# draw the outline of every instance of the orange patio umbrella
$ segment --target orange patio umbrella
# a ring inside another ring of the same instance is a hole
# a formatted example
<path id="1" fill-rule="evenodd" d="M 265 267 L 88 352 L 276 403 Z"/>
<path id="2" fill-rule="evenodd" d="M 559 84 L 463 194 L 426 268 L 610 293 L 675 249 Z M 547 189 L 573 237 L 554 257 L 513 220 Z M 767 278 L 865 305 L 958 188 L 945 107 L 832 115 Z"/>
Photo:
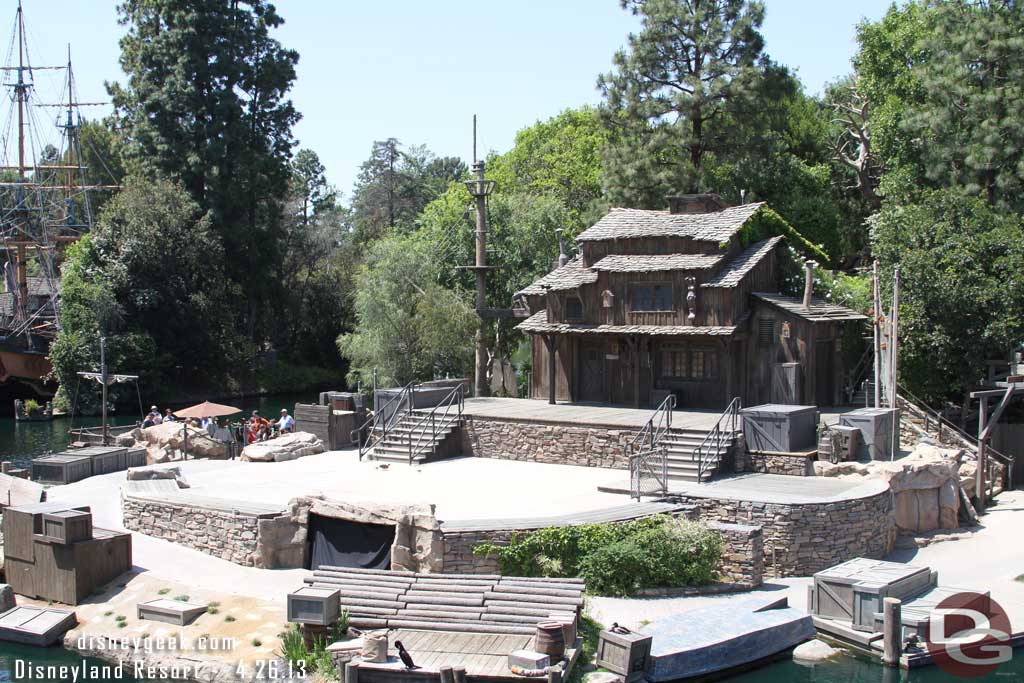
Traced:
<path id="1" fill-rule="evenodd" d="M 172 411 L 176 417 L 188 418 L 219 417 L 233 415 L 242 412 L 240 408 L 204 401 L 204 402 L 184 409 Z"/>
<path id="2" fill-rule="evenodd" d="M 231 415 L 241 412 L 240 408 L 204 401 L 204 402 L 181 410 L 173 411 L 173 414 L 178 417 L 185 418 L 219 417 Z M 188 444 L 188 430 L 187 425 L 183 424 L 184 439 L 183 450 L 183 457 L 187 460 Z"/>

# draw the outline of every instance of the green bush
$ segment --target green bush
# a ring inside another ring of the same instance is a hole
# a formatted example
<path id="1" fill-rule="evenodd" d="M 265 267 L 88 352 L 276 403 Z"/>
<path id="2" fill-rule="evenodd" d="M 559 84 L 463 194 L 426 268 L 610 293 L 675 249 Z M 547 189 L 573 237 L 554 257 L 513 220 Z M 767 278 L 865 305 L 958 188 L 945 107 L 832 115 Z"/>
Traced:
<path id="1" fill-rule="evenodd" d="M 30 398 L 24 401 L 23 406 L 25 413 L 29 415 L 35 415 L 41 412 L 42 406 L 35 400 Z"/>
<path id="2" fill-rule="evenodd" d="M 474 547 L 474 554 L 496 555 L 502 574 L 525 576 L 578 576 L 586 580 L 588 590 L 598 594 L 615 595 L 630 595 L 640 588 L 705 584 L 715 579 L 722 546 L 722 536 L 699 523 L 662 516 L 656 516 L 630 522 L 544 528 L 528 534 L 514 536 L 507 545 L 481 543 Z"/>

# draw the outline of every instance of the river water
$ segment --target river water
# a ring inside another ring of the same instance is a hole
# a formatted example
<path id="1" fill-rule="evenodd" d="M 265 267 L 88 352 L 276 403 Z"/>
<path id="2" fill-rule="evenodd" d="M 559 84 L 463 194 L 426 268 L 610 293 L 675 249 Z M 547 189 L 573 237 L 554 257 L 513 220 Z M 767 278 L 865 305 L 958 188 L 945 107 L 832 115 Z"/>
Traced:
<path id="1" fill-rule="evenodd" d="M 934 667 L 909 672 L 892 670 L 858 657 L 844 655 L 831 662 L 813 666 L 801 665 L 786 659 L 727 679 L 732 683 L 943 683 L 956 680 Z M 33 457 L 64 450 L 69 442 L 68 429 L 73 426 L 99 426 L 99 418 L 58 418 L 50 422 L 16 422 L 10 418 L 0 419 L 0 459 L 13 461 L 18 466 L 27 466 Z M 36 665 L 77 665 L 83 658 L 60 648 L 41 649 L 0 642 L 0 683 L 11 681 L 34 681 L 38 683 L 64 683 L 60 677 L 16 678 L 16 660 L 29 661 Z M 276 416 L 283 407 L 293 411 L 296 402 L 311 403 L 318 398 L 311 392 L 224 402 L 243 408 L 245 416 L 255 409 L 265 416 Z M 974 680 L 989 683 L 1024 682 L 1024 657 L 1019 654 L 1012 661 L 1001 666 L 995 673 Z M 131 424 L 137 421 L 137 415 L 120 414 L 110 419 L 113 425 Z M 89 679 L 89 683 L 106 683 L 111 680 L 136 681 L 132 676 L 115 679 L 101 677 Z M 87 658 L 86 663 L 99 666 L 104 663 Z"/>

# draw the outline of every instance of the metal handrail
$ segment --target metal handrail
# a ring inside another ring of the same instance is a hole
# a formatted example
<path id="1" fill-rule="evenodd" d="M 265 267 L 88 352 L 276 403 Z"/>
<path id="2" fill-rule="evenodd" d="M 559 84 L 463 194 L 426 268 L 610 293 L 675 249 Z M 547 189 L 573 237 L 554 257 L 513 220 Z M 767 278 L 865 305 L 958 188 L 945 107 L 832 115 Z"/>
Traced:
<path id="1" fill-rule="evenodd" d="M 927 431 L 929 418 L 934 419 L 938 427 L 938 437 L 941 441 L 943 427 L 948 428 L 959 441 L 970 449 L 977 449 L 979 445 L 976 437 L 971 435 L 933 409 L 901 385 L 897 384 L 897 400 L 901 400 L 907 405 L 908 409 L 915 410 L 925 419 L 925 430 Z M 986 445 L 986 452 L 1003 461 L 1005 465 L 1011 466 L 1015 460 L 1014 456 L 1001 453 L 990 445 Z"/>
<path id="2" fill-rule="evenodd" d="M 398 394 L 390 398 L 379 407 L 375 407 L 374 414 L 367 419 L 364 423 L 352 431 L 350 436 L 359 446 L 359 459 L 361 460 L 367 451 L 372 449 L 385 438 L 389 429 L 395 424 L 396 420 L 412 410 L 414 401 L 413 397 L 417 383 L 413 381 L 404 386 Z M 385 409 L 397 401 L 398 404 L 394 412 L 387 416 Z M 401 400 L 406 400 L 406 411 L 401 410 Z M 369 427 L 368 435 L 364 444 L 362 435 Z"/>
<path id="3" fill-rule="evenodd" d="M 671 429 L 672 413 L 676 405 L 676 396 L 670 393 L 654 411 L 654 413 L 641 430 L 626 447 L 626 458 L 643 450 L 652 449 L 657 446 L 663 436 Z"/>
<path id="4" fill-rule="evenodd" d="M 409 465 L 413 464 L 415 457 L 425 450 L 427 446 L 432 446 L 436 443 L 437 435 L 446 429 L 452 424 L 460 421 L 462 417 L 464 408 L 464 385 L 460 383 L 454 387 L 444 399 L 431 409 L 430 413 L 422 415 L 417 424 L 419 431 L 409 431 Z M 452 417 L 450 413 L 453 406 L 457 406 L 457 413 Z M 430 428 L 430 438 L 426 439 L 428 420 Z M 438 413 L 443 407 L 443 413 L 438 424 Z"/>
<path id="5" fill-rule="evenodd" d="M 729 431 L 728 442 L 735 438 L 739 419 L 739 412 L 742 406 L 740 397 L 735 397 L 719 417 L 714 426 L 708 433 L 694 452 L 698 459 L 698 469 L 697 478 L 698 484 L 703 483 L 703 475 L 706 470 L 705 461 L 705 448 L 710 453 L 710 444 L 714 443 L 716 457 L 724 440 L 723 429 L 723 423 L 727 422 L 731 425 Z"/>

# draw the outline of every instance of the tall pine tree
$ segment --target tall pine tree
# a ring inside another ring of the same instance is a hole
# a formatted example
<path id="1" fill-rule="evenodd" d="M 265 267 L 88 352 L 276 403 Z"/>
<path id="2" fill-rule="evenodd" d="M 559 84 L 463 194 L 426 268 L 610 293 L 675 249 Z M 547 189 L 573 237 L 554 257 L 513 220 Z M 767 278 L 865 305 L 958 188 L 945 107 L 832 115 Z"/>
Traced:
<path id="1" fill-rule="evenodd" d="M 288 98 L 299 54 L 283 47 L 269 32 L 284 23 L 272 4 L 259 0 L 124 0 L 118 8 L 121 23 L 128 29 L 121 41 L 121 65 L 128 78 L 126 85 L 108 84 L 127 143 L 126 153 L 129 170 L 148 177 L 167 177 L 181 183 L 210 219 L 223 244 L 227 274 L 246 293 L 246 327 L 251 341 L 262 342 L 265 317 L 271 314 L 260 304 L 274 296 L 274 279 L 267 276 L 278 258 L 283 202 L 289 191 L 289 159 L 294 143 L 291 130 L 299 116 Z"/>
<path id="2" fill-rule="evenodd" d="M 728 154 L 731 145 L 730 132 L 734 124 L 756 118 L 759 86 L 770 64 L 763 54 L 764 42 L 759 30 L 765 12 L 762 3 L 743 0 L 620 0 L 622 7 L 641 19 L 641 31 L 628 37 L 628 49 L 614 54 L 614 71 L 599 77 L 598 86 L 605 98 L 601 117 L 615 132 L 616 143 L 605 148 L 605 186 L 612 202 L 660 209 L 667 193 L 705 190 L 708 161 Z"/>

